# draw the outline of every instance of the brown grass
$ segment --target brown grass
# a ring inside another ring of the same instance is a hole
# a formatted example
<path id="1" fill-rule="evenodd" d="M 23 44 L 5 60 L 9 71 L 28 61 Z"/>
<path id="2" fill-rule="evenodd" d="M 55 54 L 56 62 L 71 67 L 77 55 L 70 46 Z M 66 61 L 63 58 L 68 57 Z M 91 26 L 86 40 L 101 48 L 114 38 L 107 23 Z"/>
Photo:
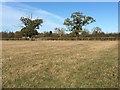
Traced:
<path id="1" fill-rule="evenodd" d="M 116 41 L 3 41 L 2 51 L 2 55 L 3 69 L 2 67 L 3 73 L 3 87 L 87 87 L 117 87 L 117 78 L 118 72 L 117 67 L 118 63 L 118 42 Z"/>

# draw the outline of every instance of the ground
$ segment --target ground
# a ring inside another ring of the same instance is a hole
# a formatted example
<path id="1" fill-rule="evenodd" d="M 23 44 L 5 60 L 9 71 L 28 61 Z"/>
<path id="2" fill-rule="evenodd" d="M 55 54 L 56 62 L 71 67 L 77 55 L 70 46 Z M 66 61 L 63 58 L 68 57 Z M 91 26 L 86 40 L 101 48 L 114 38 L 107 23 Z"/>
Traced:
<path id="1" fill-rule="evenodd" d="M 118 42 L 116 41 L 2 41 L 2 75 L 3 87 L 11 88 L 12 87 L 30 88 L 35 87 L 37 88 L 42 87 L 59 87 L 57 88 L 64 87 L 79 87 L 81 88 L 86 87 L 84 88 L 94 87 L 98 88 L 103 87 L 110 87 L 112 88 L 117 87 L 118 67 Z"/>

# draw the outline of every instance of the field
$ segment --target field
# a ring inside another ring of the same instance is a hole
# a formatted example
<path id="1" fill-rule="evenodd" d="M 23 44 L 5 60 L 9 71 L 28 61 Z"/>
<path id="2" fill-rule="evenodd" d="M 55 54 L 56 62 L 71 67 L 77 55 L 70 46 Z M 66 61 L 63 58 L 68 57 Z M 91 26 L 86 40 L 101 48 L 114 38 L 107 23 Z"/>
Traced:
<path id="1" fill-rule="evenodd" d="M 117 87 L 118 83 L 118 78 L 117 80 L 118 74 L 118 42 L 116 41 L 2 41 L 2 77 L 3 87 L 6 88 L 16 87 L 25 88 L 30 88 L 37 87 L 35 88 L 46 87 L 58 87 L 56 88 L 65 87 L 78 87 L 83 88 L 96 87 L 94 88 L 107 87 L 112 88 Z"/>

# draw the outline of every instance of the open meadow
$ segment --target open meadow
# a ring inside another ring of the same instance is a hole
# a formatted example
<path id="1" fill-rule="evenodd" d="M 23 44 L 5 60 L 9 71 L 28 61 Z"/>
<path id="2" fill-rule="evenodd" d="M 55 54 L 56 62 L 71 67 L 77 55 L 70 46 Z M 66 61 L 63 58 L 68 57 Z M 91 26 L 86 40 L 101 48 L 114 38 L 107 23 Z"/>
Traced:
<path id="1" fill-rule="evenodd" d="M 35 88 L 45 87 L 43 88 L 52 87 L 58 87 L 56 88 L 65 87 L 74 87 L 86 88 L 93 87 L 97 88 L 104 87 L 110 87 L 112 88 L 117 87 L 118 83 L 118 78 L 117 80 L 118 74 L 118 41 L 2 41 L 2 76 L 3 88 L 9 88 L 13 87 L 19 88 L 17 87 L 24 88 L 30 88 L 37 87 Z"/>

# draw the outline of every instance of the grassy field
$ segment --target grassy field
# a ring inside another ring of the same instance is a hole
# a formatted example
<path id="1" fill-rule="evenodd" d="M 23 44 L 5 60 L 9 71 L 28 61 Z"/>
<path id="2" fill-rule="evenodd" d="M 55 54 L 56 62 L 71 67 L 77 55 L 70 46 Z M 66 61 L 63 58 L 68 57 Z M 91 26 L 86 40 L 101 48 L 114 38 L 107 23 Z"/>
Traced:
<path id="1" fill-rule="evenodd" d="M 16 87 L 27 88 L 38 87 L 36 88 L 43 87 L 73 87 L 79 87 L 83 88 L 83 87 L 87 88 L 94 87 L 100 88 L 98 87 L 117 87 L 117 85 L 118 79 L 117 81 L 118 73 L 118 42 L 116 41 L 3 41 L 2 52 L 2 75 L 3 86 L 4 88 L 9 87 Z"/>

